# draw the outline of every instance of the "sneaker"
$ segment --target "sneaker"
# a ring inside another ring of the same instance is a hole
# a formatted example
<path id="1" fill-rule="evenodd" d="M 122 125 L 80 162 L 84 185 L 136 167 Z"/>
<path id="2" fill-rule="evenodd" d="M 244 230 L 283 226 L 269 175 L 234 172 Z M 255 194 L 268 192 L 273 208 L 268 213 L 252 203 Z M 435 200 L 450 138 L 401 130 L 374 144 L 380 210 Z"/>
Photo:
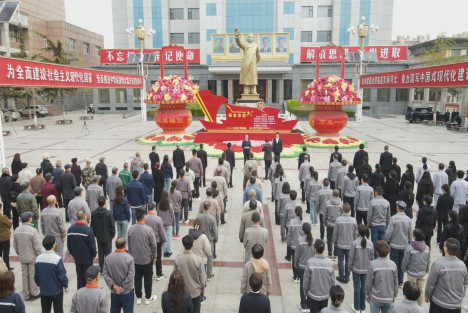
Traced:
<path id="1" fill-rule="evenodd" d="M 181 236 L 180 235 L 176 235 L 176 239 L 179 240 Z"/>
<path id="2" fill-rule="evenodd" d="M 177 236 L 175 235 L 173 235 L 172 238 L 172 240 L 178 240 Z"/>
<path id="3" fill-rule="evenodd" d="M 301 309 L 303 313 L 304 311 L 304 313 L 307 312 L 307 309 L 303 308 Z"/>
<path id="4" fill-rule="evenodd" d="M 156 275 L 156 278 L 154 278 L 158 281 L 159 281 L 164 278 L 165 278 L 165 276 L 163 272 L 161 275 Z"/>
<path id="5" fill-rule="evenodd" d="M 211 281 L 214 277 L 216 275 L 212 274 L 211 275 L 207 277 L 207 281 Z"/>
<path id="6" fill-rule="evenodd" d="M 354 303 L 351 307 L 352 311 L 358 313 L 362 312 L 361 311 L 355 308 L 354 305 Z"/>
<path id="7" fill-rule="evenodd" d="M 332 260 L 335 261 L 337 260 L 337 257 L 335 256 L 333 256 Z"/>
<path id="8" fill-rule="evenodd" d="M 464 305 L 463 308 L 465 311 L 468 311 L 468 305 Z"/>
<path id="9" fill-rule="evenodd" d="M 148 305 L 157 300 L 157 296 L 156 295 L 152 295 L 149 299 L 145 299 L 145 305 Z"/>
<path id="10" fill-rule="evenodd" d="M 285 261 L 286 259 L 289 263 L 291 261 L 291 257 L 285 256 Z"/>
<path id="11" fill-rule="evenodd" d="M 203 296 L 202 301 L 201 299 L 200 304 L 203 304 L 206 300 L 206 296 Z"/>
<path id="12" fill-rule="evenodd" d="M 292 277 L 292 281 L 296 283 L 299 283 L 300 282 L 299 278 Z"/>
<path id="13" fill-rule="evenodd" d="M 40 295 L 36 295 L 38 296 L 31 296 L 29 299 L 29 301 L 34 301 L 40 298 Z"/>
<path id="14" fill-rule="evenodd" d="M 189 220 L 185 220 L 185 224 L 188 224 L 189 222 Z"/>
<path id="15" fill-rule="evenodd" d="M 338 282 L 343 283 L 344 283 L 344 279 L 343 279 L 339 276 L 337 276 L 336 279 Z"/>
<path id="16" fill-rule="evenodd" d="M 137 305 L 141 305 L 142 301 L 142 299 L 141 298 L 137 298 Z"/>

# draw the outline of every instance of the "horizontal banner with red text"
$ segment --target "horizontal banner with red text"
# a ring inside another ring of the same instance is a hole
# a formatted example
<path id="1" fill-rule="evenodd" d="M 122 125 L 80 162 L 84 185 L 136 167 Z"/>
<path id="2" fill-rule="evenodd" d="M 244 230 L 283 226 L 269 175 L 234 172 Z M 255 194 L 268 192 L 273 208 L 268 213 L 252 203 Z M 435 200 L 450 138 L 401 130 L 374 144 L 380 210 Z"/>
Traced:
<path id="1" fill-rule="evenodd" d="M 362 75 L 360 83 L 361 88 L 402 88 L 425 87 L 453 87 L 468 86 L 468 62 L 460 63 L 420 68 L 391 72 L 374 74 Z"/>
<path id="2" fill-rule="evenodd" d="M 363 51 L 372 52 L 372 51 L 376 52 L 377 58 L 380 61 L 398 61 L 407 59 L 407 46 L 365 46 Z M 319 47 L 301 47 L 301 62 L 315 62 L 317 58 Z M 337 61 L 339 60 L 338 49 L 326 49 L 321 52 L 319 57 L 321 61 L 330 62 Z M 346 53 L 353 52 L 357 52 L 360 50 L 360 46 L 349 46 L 347 47 L 343 47 Z"/>
<path id="3" fill-rule="evenodd" d="M 101 64 L 118 64 L 137 63 L 141 60 L 132 60 L 129 63 L 129 56 L 132 54 L 137 54 L 141 51 L 137 49 L 100 49 L 100 58 Z M 163 55 L 164 59 L 163 58 L 164 63 L 184 63 L 183 54 L 180 50 L 169 50 Z M 200 63 L 200 49 L 186 49 L 186 53 L 187 63 Z M 150 58 L 151 62 L 149 60 L 148 62 L 144 61 L 146 63 L 160 63 L 161 53 L 161 49 L 144 49 L 143 54 L 155 54 L 154 58 Z"/>
<path id="4" fill-rule="evenodd" d="M 37 62 L 10 58 L 0 57 L 0 86 L 18 86 L 70 88 L 141 88 L 143 84 L 142 76 L 125 74 L 66 66 L 54 64 Z"/>

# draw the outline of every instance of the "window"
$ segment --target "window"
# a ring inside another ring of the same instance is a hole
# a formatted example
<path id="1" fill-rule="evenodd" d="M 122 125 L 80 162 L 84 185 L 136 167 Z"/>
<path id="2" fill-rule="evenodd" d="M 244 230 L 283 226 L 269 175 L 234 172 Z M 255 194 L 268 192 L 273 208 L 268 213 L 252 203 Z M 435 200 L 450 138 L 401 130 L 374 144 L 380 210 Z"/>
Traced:
<path id="1" fill-rule="evenodd" d="M 331 31 L 317 31 L 317 42 L 331 42 Z"/>
<path id="2" fill-rule="evenodd" d="M 124 88 L 117 88 L 115 89 L 116 99 L 116 103 L 127 103 L 127 90 Z"/>
<path id="3" fill-rule="evenodd" d="M 371 100 L 371 89 L 367 88 L 364 88 L 363 91 L 363 101 L 366 102 L 370 102 Z"/>
<path id="4" fill-rule="evenodd" d="M 390 100 L 390 89 L 386 88 L 380 88 L 378 89 L 377 90 L 377 102 L 389 102 Z"/>
<path id="5" fill-rule="evenodd" d="M 317 16 L 320 17 L 332 17 L 332 6 L 318 6 Z"/>
<path id="6" fill-rule="evenodd" d="M 184 18 L 184 9 L 182 8 L 173 8 L 175 9 L 170 9 L 170 20 L 183 20 Z"/>
<path id="7" fill-rule="evenodd" d="M 287 1 L 285 2 L 284 3 L 284 14 L 294 14 L 294 1 Z"/>
<path id="8" fill-rule="evenodd" d="M 100 57 L 100 53 L 101 47 L 97 46 L 95 48 L 95 52 L 97 57 Z"/>
<path id="9" fill-rule="evenodd" d="M 170 33 L 171 43 L 178 44 L 184 44 L 184 33 Z"/>
<path id="10" fill-rule="evenodd" d="M 109 89 L 98 89 L 98 97 L 99 103 L 110 103 L 110 94 Z"/>
<path id="11" fill-rule="evenodd" d="M 310 31 L 301 31 L 301 42 L 312 42 L 312 33 L 314 32 Z"/>
<path id="12" fill-rule="evenodd" d="M 14 28 L 10 28 L 9 32 L 10 42 L 19 42 L 19 36 L 18 29 Z"/>
<path id="13" fill-rule="evenodd" d="M 89 52 L 90 48 L 89 43 L 83 43 L 83 53 L 87 55 L 88 53 L 89 55 Z"/>
<path id="14" fill-rule="evenodd" d="M 71 51 L 75 51 L 76 46 L 76 42 L 75 39 L 73 39 L 69 38 L 69 50 Z"/>
<path id="15" fill-rule="evenodd" d="M 461 54 L 461 49 L 452 49 L 451 51 L 451 55 L 454 56 L 460 56 Z"/>
<path id="16" fill-rule="evenodd" d="M 313 6 L 303 6 L 302 8 L 301 17 L 304 18 L 312 18 L 313 16 Z"/>
<path id="17" fill-rule="evenodd" d="M 197 8 L 188 8 L 188 20 L 199 20 L 199 9 Z"/>
<path id="18" fill-rule="evenodd" d="M 409 99 L 409 89 L 405 88 L 400 88 L 396 89 L 396 101 L 399 102 L 407 102 Z"/>
<path id="19" fill-rule="evenodd" d="M 48 42 L 47 38 L 43 38 L 43 48 L 47 48 L 48 46 Z"/>
<path id="20" fill-rule="evenodd" d="M 206 3 L 206 15 L 209 16 L 216 16 L 216 3 Z"/>
<path id="21" fill-rule="evenodd" d="M 188 44 L 199 44 L 200 42 L 200 33 L 188 33 Z"/>
<path id="22" fill-rule="evenodd" d="M 216 95 L 217 93 L 217 81 L 215 80 L 208 80 L 208 90 L 210 90 L 213 95 Z"/>
<path id="23" fill-rule="evenodd" d="M 133 102 L 136 103 L 140 103 L 141 101 L 141 89 L 134 88 L 133 91 Z"/>
<path id="24" fill-rule="evenodd" d="M 292 99 L 292 79 L 285 79 L 284 82 L 284 89 L 283 100 L 287 100 Z"/>

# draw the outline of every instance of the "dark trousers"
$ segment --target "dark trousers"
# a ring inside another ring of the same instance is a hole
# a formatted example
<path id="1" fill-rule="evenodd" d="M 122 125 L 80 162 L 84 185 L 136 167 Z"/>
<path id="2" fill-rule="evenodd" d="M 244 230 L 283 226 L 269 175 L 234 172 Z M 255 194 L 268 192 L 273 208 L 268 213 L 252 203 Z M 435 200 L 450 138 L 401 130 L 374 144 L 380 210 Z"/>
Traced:
<path id="1" fill-rule="evenodd" d="M 7 268 L 8 269 L 10 269 L 9 257 L 10 253 L 10 239 L 9 239 L 6 241 L 0 242 L 0 253 Z"/>
<path id="2" fill-rule="evenodd" d="M 304 187 L 304 182 L 302 181 L 300 182 L 301 194 L 301 201 L 304 202 L 305 200 L 305 195 L 306 193 Z"/>
<path id="3" fill-rule="evenodd" d="M 330 189 L 334 190 L 336 186 L 334 185 L 336 185 L 335 181 L 331 180 L 330 181 Z"/>
<path id="4" fill-rule="evenodd" d="M 90 263 L 84 264 L 79 264 L 75 263 L 76 268 L 77 280 L 77 290 L 85 286 L 86 284 L 85 272 L 87 268 L 93 265 L 92 260 Z"/>
<path id="5" fill-rule="evenodd" d="M 293 275 L 293 277 L 297 279 L 298 278 L 299 278 L 298 268 L 293 264 L 295 264 L 294 260 L 295 254 L 295 250 L 293 249 L 291 249 L 291 260 Z"/>
<path id="6" fill-rule="evenodd" d="M 136 298 L 142 298 L 142 280 L 144 279 L 145 296 L 147 300 L 148 299 L 151 298 L 152 292 L 152 287 L 153 263 L 151 262 L 145 265 L 141 265 L 135 264 L 135 290 Z"/>
<path id="7" fill-rule="evenodd" d="M 461 313 L 461 308 L 453 309 L 447 309 L 442 307 L 438 305 L 432 301 L 430 301 L 430 306 L 429 313 Z"/>
<path id="8" fill-rule="evenodd" d="M 182 203 L 181 201 L 182 206 L 181 219 L 186 220 L 188 220 L 189 206 L 189 199 L 182 199 Z"/>
<path id="9" fill-rule="evenodd" d="M 272 165 L 272 160 L 265 160 L 265 178 L 263 179 L 268 179 L 268 174 L 270 169 L 271 163 Z"/>
<path id="10" fill-rule="evenodd" d="M 55 187 L 56 187 L 58 195 L 57 200 L 58 204 L 60 208 L 64 207 L 63 202 L 63 193 L 62 188 L 56 185 Z"/>
<path id="11" fill-rule="evenodd" d="M 104 261 L 106 256 L 110 254 L 112 249 L 112 242 L 103 243 L 99 243 L 98 241 L 98 254 L 99 264 L 101 273 L 102 275 Z"/>
<path id="12" fill-rule="evenodd" d="M 12 216 L 11 213 L 12 208 L 10 202 L 8 201 L 3 201 L 3 214 L 9 218 L 10 220 Z"/>
<path id="13" fill-rule="evenodd" d="M 158 276 L 162 276 L 162 244 L 163 243 L 159 242 L 157 244 L 157 258 L 155 266 L 156 271 L 156 275 Z"/>
<path id="14" fill-rule="evenodd" d="M 200 196 L 199 188 L 200 186 L 200 176 L 199 178 L 195 178 L 194 183 L 194 196 L 195 198 L 199 198 Z"/>
<path id="15" fill-rule="evenodd" d="M 334 227 L 332 227 L 328 225 L 327 228 L 327 239 L 328 255 L 329 257 L 336 256 L 337 256 L 337 251 L 336 246 L 333 245 L 333 235 Z"/>
<path id="16" fill-rule="evenodd" d="M 278 156 L 278 163 L 280 163 L 280 161 L 281 153 L 276 153 L 275 151 L 274 155 L 275 157 Z"/>
<path id="17" fill-rule="evenodd" d="M 206 167 L 203 167 L 203 171 L 202 182 L 202 186 L 205 187 L 206 185 Z"/>
<path id="18" fill-rule="evenodd" d="M 184 168 L 182 167 L 176 167 L 176 178 L 177 180 L 180 176 L 180 171 Z"/>
<path id="19" fill-rule="evenodd" d="M 426 244 L 430 249 L 431 247 L 431 241 L 432 235 L 426 234 L 425 233 L 425 238 L 424 240 Z M 461 248 L 463 248 L 462 246 Z"/>
<path id="20" fill-rule="evenodd" d="M 351 207 L 351 216 L 354 217 L 355 217 L 354 204 L 354 197 L 349 197 L 343 196 L 343 203 L 349 203 Z"/>
<path id="21" fill-rule="evenodd" d="M 444 216 L 438 216 L 437 223 L 437 236 L 436 238 L 438 243 L 440 243 L 441 234 L 442 234 L 443 227 L 445 227 L 448 222 L 448 216 L 446 215 Z"/>
<path id="22" fill-rule="evenodd" d="M 17 209 L 15 207 L 11 207 L 12 217 L 13 229 L 15 229 L 19 227 L 19 217 Z"/>
<path id="23" fill-rule="evenodd" d="M 230 175 L 230 179 L 229 182 L 228 187 L 232 187 L 231 188 L 233 187 L 232 181 L 232 177 L 234 169 L 231 165 Z"/>
<path id="24" fill-rule="evenodd" d="M 103 188 L 104 196 L 107 197 L 106 188 L 106 180 L 100 180 L 99 185 Z"/>
<path id="25" fill-rule="evenodd" d="M 123 295 L 118 295 L 114 293 L 111 293 L 111 300 L 110 313 L 121 313 L 122 308 L 124 313 L 133 313 L 134 311 L 134 290 L 133 290 L 128 293 Z"/>
<path id="26" fill-rule="evenodd" d="M 320 301 L 318 301 L 314 300 L 309 297 L 307 297 L 307 300 L 309 307 L 311 313 L 319 313 L 320 311 L 328 306 L 328 299 Z"/>
<path id="27" fill-rule="evenodd" d="M 244 165 L 248 159 L 249 161 L 250 150 L 244 150 L 243 152 L 244 160 Z"/>
<path id="28" fill-rule="evenodd" d="M 69 222 L 70 220 L 68 214 L 68 206 L 69 202 L 73 199 L 64 199 L 64 204 L 65 212 L 66 222 Z"/>
<path id="29" fill-rule="evenodd" d="M 193 309 L 193 313 L 200 313 L 201 309 L 201 301 L 202 295 L 197 296 L 199 297 L 193 298 L 192 299 Z"/>
<path id="30" fill-rule="evenodd" d="M 38 205 L 38 207 L 40 210 L 41 212 L 43 209 L 42 196 L 35 196 L 36 201 Z"/>
<path id="31" fill-rule="evenodd" d="M 42 313 L 50 313 L 53 305 L 54 311 L 54 313 L 63 313 L 63 291 L 59 294 L 54 296 L 41 296 L 41 303 Z"/>
<path id="32" fill-rule="evenodd" d="M 390 259 L 397 265 L 398 277 L 398 281 L 399 285 L 402 285 L 403 283 L 403 276 L 402 263 L 404 255 L 405 249 L 399 249 L 391 248 L 390 253 Z"/>
<path id="33" fill-rule="evenodd" d="M 324 238 L 325 230 L 323 220 L 323 214 L 319 214 L 320 231 L 320 239 L 323 240 Z"/>
<path id="34" fill-rule="evenodd" d="M 362 211 L 356 210 L 356 216 L 357 224 L 359 225 L 363 223 L 363 224 L 367 226 L 367 211 Z"/>

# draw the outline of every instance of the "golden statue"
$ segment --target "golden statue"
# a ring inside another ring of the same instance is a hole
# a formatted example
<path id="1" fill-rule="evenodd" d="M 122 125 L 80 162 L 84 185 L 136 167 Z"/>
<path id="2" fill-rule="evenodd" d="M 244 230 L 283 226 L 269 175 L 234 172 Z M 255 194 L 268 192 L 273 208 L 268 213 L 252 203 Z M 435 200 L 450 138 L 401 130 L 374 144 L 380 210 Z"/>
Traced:
<path id="1" fill-rule="evenodd" d="M 257 69 L 257 64 L 260 60 L 260 51 L 258 45 L 253 41 L 254 35 L 249 33 L 247 42 L 241 41 L 239 37 L 241 35 L 236 27 L 235 32 L 235 39 L 237 44 L 243 52 L 243 58 L 241 63 L 240 78 L 240 84 L 244 86 L 244 92 L 243 96 L 248 94 L 251 95 L 256 95 L 258 96 L 256 88 L 258 84 Z"/>

